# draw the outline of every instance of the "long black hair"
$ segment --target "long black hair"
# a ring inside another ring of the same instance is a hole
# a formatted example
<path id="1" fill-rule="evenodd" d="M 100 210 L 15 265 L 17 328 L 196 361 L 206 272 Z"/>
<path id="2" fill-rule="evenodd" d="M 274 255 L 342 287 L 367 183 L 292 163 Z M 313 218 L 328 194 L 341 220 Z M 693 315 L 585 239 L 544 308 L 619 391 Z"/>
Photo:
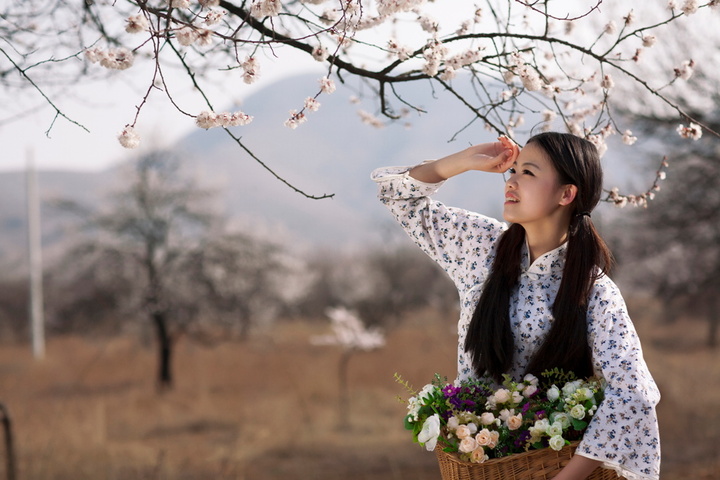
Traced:
<path id="1" fill-rule="evenodd" d="M 602 193 L 603 175 L 597 148 L 589 141 L 570 134 L 547 132 L 531 137 L 527 143 L 539 146 L 546 154 L 558 172 L 561 185 L 575 185 L 578 191 L 572 205 L 572 211 L 565 263 L 561 283 L 552 307 L 553 324 L 541 345 L 531 358 L 525 372 L 539 376 L 543 371 L 557 367 L 581 377 L 591 376 L 593 372 L 591 351 L 587 339 L 587 305 L 592 286 L 600 275 L 608 273 L 612 265 L 612 255 L 591 221 L 590 213 L 599 201 Z M 509 371 L 513 362 L 514 344 L 509 315 L 510 298 L 519 281 L 521 270 L 521 252 L 525 238 L 525 230 L 520 224 L 512 224 L 498 240 L 495 259 L 470 323 L 465 341 L 465 350 L 471 354 L 473 368 L 477 376 L 488 376 L 501 383 L 503 374 Z"/>

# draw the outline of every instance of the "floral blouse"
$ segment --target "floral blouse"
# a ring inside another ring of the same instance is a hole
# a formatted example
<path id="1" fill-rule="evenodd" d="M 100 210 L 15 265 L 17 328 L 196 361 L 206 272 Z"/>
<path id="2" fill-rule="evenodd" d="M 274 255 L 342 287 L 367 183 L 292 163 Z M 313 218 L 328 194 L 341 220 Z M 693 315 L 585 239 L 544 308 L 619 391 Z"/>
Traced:
<path id="1" fill-rule="evenodd" d="M 606 380 L 605 398 L 589 425 L 577 450 L 577 454 L 602 461 L 605 468 L 610 468 L 630 480 L 659 478 L 660 453 L 659 436 L 655 407 L 661 396 L 643 358 L 640 342 L 618 288 L 610 278 L 603 276 L 596 281 L 591 293 L 587 312 L 588 340 L 591 345 L 595 372 Z M 387 206 L 411 238 L 435 261 L 445 270 L 457 287 L 460 298 L 460 318 L 458 324 L 458 378 L 463 379 L 473 375 L 471 360 L 464 350 L 465 335 L 495 255 L 496 242 L 507 227 L 503 222 L 461 209 L 450 207 L 429 198 L 443 183 L 427 184 L 408 176 L 409 167 L 388 167 L 375 170 L 370 177 L 378 184 L 380 201 Z M 526 366 L 552 324 L 552 306 L 562 278 L 566 244 L 538 258 L 530 265 L 527 245 L 523 248 L 522 271 L 518 287 L 511 297 L 510 312 L 515 348 L 514 362 L 509 374 L 517 380 L 522 378 Z"/>

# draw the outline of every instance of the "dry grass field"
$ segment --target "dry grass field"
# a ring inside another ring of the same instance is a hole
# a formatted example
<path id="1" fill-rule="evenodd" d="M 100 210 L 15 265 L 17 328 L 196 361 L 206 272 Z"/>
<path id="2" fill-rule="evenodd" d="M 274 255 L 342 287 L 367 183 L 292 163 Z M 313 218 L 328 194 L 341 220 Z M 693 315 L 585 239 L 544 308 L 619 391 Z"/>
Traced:
<path id="1" fill-rule="evenodd" d="M 338 375 L 339 348 L 310 346 L 309 337 L 326 331 L 326 327 L 294 323 L 279 325 L 245 343 L 226 343 L 210 349 L 182 341 L 178 344 L 175 363 L 176 389 L 160 394 L 154 390 L 155 353 L 132 338 L 104 340 L 69 337 L 49 339 L 46 360 L 35 362 L 25 344 L 0 346 L 0 400 L 10 409 L 15 433 L 19 480 L 150 479 L 244 479 L 253 480 L 328 479 L 419 480 L 440 478 L 434 456 L 413 444 L 401 423 L 406 408 L 395 397 L 403 392 L 392 376 L 397 371 L 419 387 L 436 373 L 453 376 L 455 348 L 454 320 L 428 312 L 407 320 L 402 327 L 390 332 L 386 349 L 352 356 L 349 367 L 349 383 L 352 392 L 349 428 L 338 429 Z M 704 332 L 698 323 L 682 322 L 665 326 L 655 324 L 650 306 L 636 304 L 633 314 L 643 339 L 646 356 L 664 396 L 659 408 L 663 449 L 662 480 L 720 479 L 720 460 L 716 452 L 720 439 L 720 352 L 704 349 Z"/>

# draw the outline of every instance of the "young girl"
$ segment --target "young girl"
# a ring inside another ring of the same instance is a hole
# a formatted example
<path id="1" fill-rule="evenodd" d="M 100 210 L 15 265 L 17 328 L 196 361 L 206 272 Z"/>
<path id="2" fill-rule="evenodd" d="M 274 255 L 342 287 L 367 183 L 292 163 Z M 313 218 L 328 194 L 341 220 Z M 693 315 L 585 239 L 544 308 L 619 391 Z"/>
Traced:
<path id="1" fill-rule="evenodd" d="M 556 366 L 579 376 L 601 375 L 607 382 L 605 398 L 591 421 L 571 461 L 554 479 L 584 479 L 598 466 L 613 469 L 628 479 L 659 479 L 660 448 L 655 406 L 661 397 L 644 361 L 639 340 L 618 288 L 607 275 L 612 257 L 593 225 L 591 214 L 602 194 L 602 170 L 596 148 L 590 142 L 570 134 L 544 133 L 532 137 L 518 154 L 500 142 L 477 145 L 438 160 L 411 167 L 391 167 L 374 170 L 371 178 L 379 184 L 379 198 L 391 211 L 412 239 L 449 274 L 459 292 L 462 310 L 458 324 L 458 378 L 478 377 L 499 383 L 506 372 L 519 382 L 527 372 L 537 375 Z M 510 225 L 473 212 L 446 206 L 429 198 L 446 179 L 471 170 L 500 173 L 507 171 L 503 217 Z"/>

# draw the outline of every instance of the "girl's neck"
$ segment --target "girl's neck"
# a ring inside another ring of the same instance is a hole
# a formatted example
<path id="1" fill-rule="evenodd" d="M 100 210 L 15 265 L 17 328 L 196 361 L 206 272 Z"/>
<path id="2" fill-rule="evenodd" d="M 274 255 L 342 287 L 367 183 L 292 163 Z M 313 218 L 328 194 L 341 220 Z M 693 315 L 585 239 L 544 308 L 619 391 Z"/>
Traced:
<path id="1" fill-rule="evenodd" d="M 526 241 L 530 258 L 530 266 L 539 257 L 557 248 L 567 241 L 568 237 L 568 228 L 547 230 L 529 229 L 526 228 Z"/>

